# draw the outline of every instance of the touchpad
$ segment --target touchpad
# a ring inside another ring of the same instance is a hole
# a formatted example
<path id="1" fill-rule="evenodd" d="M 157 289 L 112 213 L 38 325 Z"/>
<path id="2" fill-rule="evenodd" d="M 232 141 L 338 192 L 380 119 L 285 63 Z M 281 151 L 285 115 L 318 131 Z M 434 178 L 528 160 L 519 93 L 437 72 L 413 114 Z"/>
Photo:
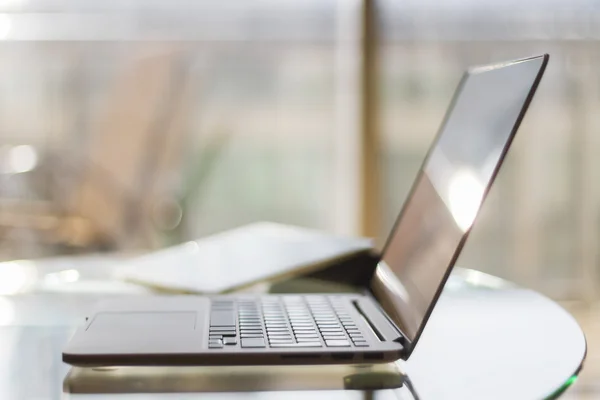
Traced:
<path id="1" fill-rule="evenodd" d="M 97 314 L 87 329 L 88 332 L 92 332 L 114 330 L 143 329 L 148 332 L 163 331 L 171 331 L 194 330 L 196 325 L 196 312 L 184 311 L 173 311 L 171 312 L 102 312 Z"/>

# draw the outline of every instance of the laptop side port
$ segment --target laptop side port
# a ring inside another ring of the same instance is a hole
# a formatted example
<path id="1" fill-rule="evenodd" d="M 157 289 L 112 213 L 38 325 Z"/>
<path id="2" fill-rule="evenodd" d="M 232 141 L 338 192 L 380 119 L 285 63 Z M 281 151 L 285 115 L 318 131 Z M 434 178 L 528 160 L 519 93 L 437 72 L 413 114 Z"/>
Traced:
<path id="1" fill-rule="evenodd" d="M 317 359 L 321 357 L 321 355 L 315 354 L 291 353 L 293 354 L 284 354 L 280 355 L 280 358 L 283 359 L 292 360 L 292 359 L 296 360 L 305 359 Z"/>
<path id="2" fill-rule="evenodd" d="M 354 354 L 352 353 L 333 353 L 332 352 L 331 357 L 333 360 L 351 360 L 354 358 Z"/>
<path id="3" fill-rule="evenodd" d="M 365 353 L 363 357 L 365 361 L 366 360 L 383 360 L 384 358 L 384 354 L 380 352 L 368 352 L 370 353 Z"/>

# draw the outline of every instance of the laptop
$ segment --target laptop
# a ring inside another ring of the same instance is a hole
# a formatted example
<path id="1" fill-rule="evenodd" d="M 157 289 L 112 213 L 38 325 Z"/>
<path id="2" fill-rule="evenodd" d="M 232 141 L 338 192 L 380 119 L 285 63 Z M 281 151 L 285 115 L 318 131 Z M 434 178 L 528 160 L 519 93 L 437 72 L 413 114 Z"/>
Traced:
<path id="1" fill-rule="evenodd" d="M 252 365 L 362 363 L 387 362 L 409 358 L 419 340 L 453 266 L 460 253 L 481 206 L 496 176 L 545 70 L 549 55 L 535 57 L 469 69 L 462 78 L 437 136 L 426 157 L 380 256 L 353 268 L 363 268 L 366 276 L 362 292 L 344 294 L 184 296 L 154 296 L 117 299 L 101 304 L 74 335 L 63 352 L 63 362 L 83 366 L 131 365 Z"/>

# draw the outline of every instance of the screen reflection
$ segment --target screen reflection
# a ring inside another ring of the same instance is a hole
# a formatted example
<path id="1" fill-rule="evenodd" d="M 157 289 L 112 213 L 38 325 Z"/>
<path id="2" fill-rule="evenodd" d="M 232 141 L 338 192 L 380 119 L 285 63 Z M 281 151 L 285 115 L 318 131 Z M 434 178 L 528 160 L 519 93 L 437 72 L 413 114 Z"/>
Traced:
<path id="1" fill-rule="evenodd" d="M 422 167 L 395 227 L 391 234 L 371 285 L 373 292 L 385 310 L 410 341 L 416 339 L 445 275 L 460 250 L 460 244 L 472 226 L 504 153 L 509 145 L 517 122 L 545 62 L 543 56 L 522 61 L 470 70 L 462 80 L 447 118 Z"/>

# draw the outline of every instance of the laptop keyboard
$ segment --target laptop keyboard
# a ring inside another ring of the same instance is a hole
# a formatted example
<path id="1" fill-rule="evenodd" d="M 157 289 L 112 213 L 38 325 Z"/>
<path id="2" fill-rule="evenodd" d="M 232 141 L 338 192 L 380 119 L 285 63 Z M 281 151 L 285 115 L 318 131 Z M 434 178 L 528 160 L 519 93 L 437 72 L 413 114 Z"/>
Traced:
<path id="1" fill-rule="evenodd" d="M 368 343 L 356 323 L 340 301 L 333 297 L 317 296 L 303 297 L 288 296 L 280 298 L 268 298 L 257 300 L 213 300 L 211 307 L 209 334 L 209 349 L 217 349 L 238 345 L 243 348 L 275 348 L 368 347 Z"/>

